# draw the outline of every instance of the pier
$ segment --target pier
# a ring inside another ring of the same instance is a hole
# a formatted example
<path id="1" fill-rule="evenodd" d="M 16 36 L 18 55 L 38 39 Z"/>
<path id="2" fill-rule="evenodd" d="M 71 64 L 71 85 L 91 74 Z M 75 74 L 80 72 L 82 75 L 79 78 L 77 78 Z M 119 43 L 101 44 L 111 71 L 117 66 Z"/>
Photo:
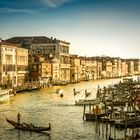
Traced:
<path id="1" fill-rule="evenodd" d="M 140 81 L 135 81 L 128 79 L 128 81 L 125 77 L 121 83 L 121 81 L 117 84 L 115 84 L 111 86 L 100 88 L 100 86 L 98 86 L 97 93 L 97 101 L 98 99 L 99 103 L 93 103 L 91 102 L 84 104 L 83 119 L 87 121 L 97 121 L 101 123 L 106 123 L 107 127 L 109 126 L 117 129 L 124 129 L 124 130 L 128 129 L 132 129 L 132 131 L 135 129 L 139 129 L 140 127 Z M 132 138 L 136 138 L 136 134 L 135 136 L 127 137 L 125 135 L 125 140 L 129 140 Z M 86 111 L 87 105 L 89 110 L 87 113 Z M 139 135 L 138 133 L 137 136 Z M 115 140 L 117 139 L 112 139 Z"/>

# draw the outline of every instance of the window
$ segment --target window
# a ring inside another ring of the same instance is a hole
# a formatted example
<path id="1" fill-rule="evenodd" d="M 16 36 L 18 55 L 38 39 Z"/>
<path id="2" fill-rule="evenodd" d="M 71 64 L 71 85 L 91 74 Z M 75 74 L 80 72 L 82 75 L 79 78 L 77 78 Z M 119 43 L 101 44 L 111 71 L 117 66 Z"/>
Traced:
<path id="1" fill-rule="evenodd" d="M 5 59 L 7 64 L 12 64 L 13 62 L 13 60 L 12 55 L 5 55 Z"/>

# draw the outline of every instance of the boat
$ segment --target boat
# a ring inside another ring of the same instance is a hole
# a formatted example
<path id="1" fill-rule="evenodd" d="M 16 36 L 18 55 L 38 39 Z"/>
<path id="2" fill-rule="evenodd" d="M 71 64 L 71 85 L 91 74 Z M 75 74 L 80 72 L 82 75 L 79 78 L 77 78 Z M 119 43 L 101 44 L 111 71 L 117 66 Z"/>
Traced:
<path id="1" fill-rule="evenodd" d="M 88 100 L 84 99 L 79 99 L 81 100 L 75 101 L 75 105 L 83 105 L 94 104 L 98 104 L 100 101 L 96 99 L 92 99 Z"/>
<path id="2" fill-rule="evenodd" d="M 109 109 L 105 107 L 105 105 L 103 103 L 91 104 L 92 103 L 88 104 L 88 111 L 89 112 L 85 111 L 87 109 L 84 109 L 84 115 L 87 121 L 91 121 L 100 120 L 100 118 L 106 115 L 109 115 Z"/>
<path id="3" fill-rule="evenodd" d="M 128 83 L 133 82 L 133 78 L 131 77 L 126 77 L 124 78 L 123 79 L 123 83 Z"/>
<path id="4" fill-rule="evenodd" d="M 10 100 L 10 97 L 12 97 L 12 89 L 4 89 L 6 90 L 0 89 L 0 103 L 2 103 L 6 102 Z"/>
<path id="5" fill-rule="evenodd" d="M 139 128 L 140 126 L 140 116 L 137 116 L 133 117 L 124 119 L 116 120 L 115 123 L 115 128 L 126 128 L 124 127 L 131 128 Z"/>
<path id="6" fill-rule="evenodd" d="M 56 94 L 59 94 L 61 98 L 62 97 L 64 96 L 63 91 L 63 90 L 58 88 L 57 90 L 56 88 Z"/>
<path id="7" fill-rule="evenodd" d="M 75 87 L 73 90 L 74 95 L 77 95 L 75 94 L 82 92 L 80 91 L 76 91 Z"/>
<path id="8" fill-rule="evenodd" d="M 23 130 L 30 131 L 40 132 L 43 131 L 47 131 L 51 130 L 51 125 L 50 122 L 48 127 L 43 127 L 35 126 L 32 124 L 28 124 L 24 122 L 22 123 L 18 123 L 12 120 L 10 120 L 7 118 L 6 117 L 6 121 L 10 124 L 15 127 L 15 129 Z"/>
<path id="9" fill-rule="evenodd" d="M 120 139 L 111 138 L 110 135 L 108 139 L 109 140 L 125 140 L 123 139 L 128 140 L 140 140 L 140 135 L 138 134 L 134 135 L 136 136 L 130 136 L 126 135 L 124 138 Z"/>
<path id="10" fill-rule="evenodd" d="M 62 92 L 60 95 L 60 97 L 63 97 L 64 96 Z"/>
<path id="11" fill-rule="evenodd" d="M 91 93 L 92 92 L 87 92 L 87 90 L 85 90 L 85 96 L 88 97 Z"/>
<path id="12" fill-rule="evenodd" d="M 63 90 L 58 88 L 57 90 L 56 88 L 56 93 L 59 94 L 63 94 Z"/>

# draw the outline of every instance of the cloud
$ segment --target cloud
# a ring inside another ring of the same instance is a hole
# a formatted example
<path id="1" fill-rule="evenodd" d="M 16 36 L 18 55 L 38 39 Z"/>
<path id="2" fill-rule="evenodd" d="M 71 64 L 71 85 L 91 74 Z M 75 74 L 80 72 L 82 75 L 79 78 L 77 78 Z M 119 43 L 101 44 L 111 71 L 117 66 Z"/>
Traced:
<path id="1" fill-rule="evenodd" d="M 29 13 L 31 14 L 36 13 L 32 10 L 24 9 L 18 9 L 14 8 L 2 7 L 4 8 L 0 8 L 0 13 Z"/>
<path id="2" fill-rule="evenodd" d="M 50 7 L 54 8 L 65 3 L 70 2 L 70 0 L 41 0 L 41 2 L 42 2 Z"/>

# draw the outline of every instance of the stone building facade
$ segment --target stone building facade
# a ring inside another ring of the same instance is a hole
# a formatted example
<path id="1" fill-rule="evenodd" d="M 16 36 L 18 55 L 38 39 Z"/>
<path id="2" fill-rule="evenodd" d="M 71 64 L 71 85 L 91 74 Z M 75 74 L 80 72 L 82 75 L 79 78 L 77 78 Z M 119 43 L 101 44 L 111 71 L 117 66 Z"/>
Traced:
<path id="1" fill-rule="evenodd" d="M 80 80 L 80 71 L 81 73 L 80 64 L 80 58 L 76 55 L 71 55 L 70 58 L 70 65 L 71 63 L 70 70 L 70 80 L 72 83 L 77 82 L 81 81 Z"/>
<path id="2" fill-rule="evenodd" d="M 44 76 L 46 78 L 44 78 L 38 74 L 41 72 L 38 72 L 37 77 L 29 79 L 32 80 L 39 80 L 46 79 L 46 83 L 49 80 L 51 83 L 56 84 L 75 82 L 91 80 L 107 78 L 114 78 L 136 74 L 140 74 L 140 60 L 138 59 L 122 59 L 118 57 L 113 58 L 113 57 L 106 56 L 100 57 L 101 56 L 90 57 L 86 57 L 75 55 L 70 55 L 69 53 L 69 49 L 70 43 L 65 41 L 60 40 L 53 38 L 49 38 L 45 36 L 31 36 L 29 37 L 14 37 L 6 40 L 8 41 L 8 42 L 16 44 L 17 46 L 21 46 L 29 50 L 29 55 L 30 55 L 29 59 L 34 55 L 40 56 L 41 57 L 39 58 L 44 57 L 44 61 L 40 62 L 41 66 L 38 66 L 38 71 L 40 71 L 39 67 L 42 67 L 46 72 L 45 68 L 48 67 L 49 70 L 48 75 Z M 31 78 L 34 74 L 32 70 L 32 74 L 30 73 Z M 31 65 L 37 65 L 34 61 L 34 64 L 32 63 Z"/>
<path id="3" fill-rule="evenodd" d="M 17 72 L 17 86 L 18 84 L 22 85 L 22 84 L 27 82 L 28 80 L 29 73 L 28 66 L 28 50 L 26 49 L 17 47 L 16 51 L 16 55 L 17 59 L 16 58 L 17 62 L 16 60 Z"/>
<path id="4" fill-rule="evenodd" d="M 32 36 L 28 37 L 14 37 L 6 40 L 9 41 L 7 42 L 13 43 L 19 46 L 23 46 L 21 47 L 26 48 L 29 50 L 29 54 L 32 55 L 42 55 L 46 58 L 48 59 L 52 59 L 52 63 L 54 59 L 56 60 L 57 58 L 59 65 L 59 77 L 58 75 L 57 80 L 53 79 L 52 80 L 52 81 L 56 81 L 60 83 L 63 82 L 69 83 L 70 81 L 70 62 L 69 51 L 69 47 L 70 43 L 65 41 L 55 39 L 46 37 L 47 36 Z M 52 78 L 57 78 L 54 76 L 52 76 Z M 53 75 L 56 72 L 52 72 Z M 54 70 L 53 68 L 52 71 Z"/>
<path id="5" fill-rule="evenodd" d="M 0 42 L 0 59 L 1 57 L 0 66 L 1 71 L 0 74 L 0 82 L 2 85 L 6 85 L 12 87 L 17 86 L 18 84 L 22 85 L 20 84 L 27 82 L 28 76 L 28 50 L 26 49 L 20 48 L 16 46 L 15 45 L 2 40 Z"/>

